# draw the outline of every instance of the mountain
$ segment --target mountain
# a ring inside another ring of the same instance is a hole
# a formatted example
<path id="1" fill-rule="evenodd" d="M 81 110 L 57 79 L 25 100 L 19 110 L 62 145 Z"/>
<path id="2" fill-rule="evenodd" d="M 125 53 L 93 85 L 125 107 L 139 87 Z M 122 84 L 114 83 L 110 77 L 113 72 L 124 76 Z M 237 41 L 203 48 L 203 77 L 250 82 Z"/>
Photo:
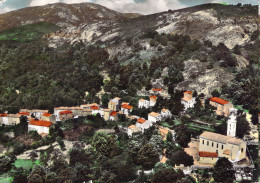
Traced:
<path id="1" fill-rule="evenodd" d="M 93 93 L 98 92 L 102 89 L 119 95 L 119 91 L 126 90 L 132 95 L 144 87 L 149 88 L 151 84 L 155 86 L 160 86 L 166 89 L 173 88 L 181 90 L 195 90 L 208 96 L 216 89 L 220 90 L 231 83 L 236 77 L 236 73 L 246 69 L 257 60 L 255 47 L 257 43 L 258 7 L 249 5 L 239 6 L 215 4 L 208 4 L 177 10 L 158 13 L 150 15 L 130 14 L 119 13 L 99 5 L 90 3 L 70 4 L 57 3 L 49 5 L 22 9 L 0 15 L 0 36 L 1 46 L 0 63 L 2 67 L 0 71 L 0 83 L 4 89 L 0 93 L 10 97 L 13 102 L 25 107 L 25 102 L 33 106 L 32 100 L 24 102 L 25 98 L 35 97 L 34 103 L 41 103 L 35 107 L 44 108 L 44 100 L 50 100 L 53 96 L 46 91 L 45 95 L 49 96 L 39 102 L 34 89 L 42 91 L 34 78 L 49 80 L 47 88 L 52 91 L 51 86 L 57 86 L 56 91 L 62 92 L 65 97 L 57 101 L 58 96 L 49 102 L 49 106 L 54 105 L 64 104 L 65 99 L 73 102 L 68 104 L 74 105 L 85 100 L 85 92 Z M 22 98 L 21 91 L 18 98 L 9 96 L 11 92 L 22 89 L 27 96 Z M 26 83 L 26 79 L 33 79 L 35 83 Z M 0 101 L 4 104 L 9 102 L 4 97 Z M 31 86 L 23 87 L 24 82 Z M 11 86 L 7 81 L 14 82 Z M 11 71 L 19 74 L 10 74 Z M 60 86 L 66 86 L 62 90 Z M 1 81 L 4 77 L 6 81 Z M 85 82 L 80 82 L 81 78 Z M 94 87 L 96 91 L 91 91 Z"/>

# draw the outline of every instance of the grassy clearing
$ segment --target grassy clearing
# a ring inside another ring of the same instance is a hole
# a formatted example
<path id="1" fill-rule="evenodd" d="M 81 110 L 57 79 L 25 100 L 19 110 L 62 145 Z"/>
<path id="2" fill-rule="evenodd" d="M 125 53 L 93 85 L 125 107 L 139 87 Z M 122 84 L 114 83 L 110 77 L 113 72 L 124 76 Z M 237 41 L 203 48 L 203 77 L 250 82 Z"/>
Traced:
<path id="1" fill-rule="evenodd" d="M 18 27 L 1 32 L 0 33 L 0 40 L 10 40 L 14 41 L 23 42 L 33 41 L 39 39 L 44 35 L 49 33 L 57 31 L 59 28 L 59 27 L 55 25 L 50 23 L 45 23 L 43 22 L 41 23 L 26 25 L 19 27 Z"/>

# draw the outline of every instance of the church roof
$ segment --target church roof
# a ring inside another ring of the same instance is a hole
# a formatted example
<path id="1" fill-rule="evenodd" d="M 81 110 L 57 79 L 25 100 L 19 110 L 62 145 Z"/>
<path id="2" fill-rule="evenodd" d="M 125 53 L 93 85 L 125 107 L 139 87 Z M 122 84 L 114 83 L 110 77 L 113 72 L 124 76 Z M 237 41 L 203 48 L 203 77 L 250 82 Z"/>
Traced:
<path id="1" fill-rule="evenodd" d="M 244 141 L 240 139 L 234 137 L 228 136 L 223 135 L 211 132 L 205 132 L 201 134 L 200 137 L 201 138 L 207 139 L 213 141 L 226 144 L 226 143 L 235 144 L 233 145 L 238 145 L 242 143 Z"/>

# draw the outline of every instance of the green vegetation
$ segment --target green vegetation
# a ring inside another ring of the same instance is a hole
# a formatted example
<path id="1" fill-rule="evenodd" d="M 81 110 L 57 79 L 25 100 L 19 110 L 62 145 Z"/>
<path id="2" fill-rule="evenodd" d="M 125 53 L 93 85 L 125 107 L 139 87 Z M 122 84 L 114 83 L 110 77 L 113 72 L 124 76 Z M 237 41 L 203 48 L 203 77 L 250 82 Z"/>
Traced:
<path id="1" fill-rule="evenodd" d="M 12 41 L 25 42 L 32 41 L 40 39 L 43 35 L 53 32 L 57 31 L 59 28 L 59 27 L 55 25 L 50 23 L 46 23 L 42 22 L 43 23 L 32 24 L 26 25 L 8 30 L 1 32 L 0 33 L 0 40 L 8 40 Z"/>

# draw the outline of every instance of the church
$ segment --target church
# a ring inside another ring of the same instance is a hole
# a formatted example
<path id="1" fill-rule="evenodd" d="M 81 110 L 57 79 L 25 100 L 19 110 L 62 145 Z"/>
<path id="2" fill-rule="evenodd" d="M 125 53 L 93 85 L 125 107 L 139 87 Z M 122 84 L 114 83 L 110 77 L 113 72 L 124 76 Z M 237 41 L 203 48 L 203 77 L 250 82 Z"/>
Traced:
<path id="1" fill-rule="evenodd" d="M 201 163 L 208 164 L 215 164 L 220 157 L 224 157 L 228 158 L 231 162 L 237 162 L 246 158 L 246 142 L 241 139 L 235 137 L 236 133 L 236 124 L 237 110 L 233 108 L 231 109 L 230 110 L 230 114 L 229 118 L 227 122 L 227 135 L 223 135 L 211 132 L 204 132 L 200 135 L 199 140 L 199 160 Z"/>

